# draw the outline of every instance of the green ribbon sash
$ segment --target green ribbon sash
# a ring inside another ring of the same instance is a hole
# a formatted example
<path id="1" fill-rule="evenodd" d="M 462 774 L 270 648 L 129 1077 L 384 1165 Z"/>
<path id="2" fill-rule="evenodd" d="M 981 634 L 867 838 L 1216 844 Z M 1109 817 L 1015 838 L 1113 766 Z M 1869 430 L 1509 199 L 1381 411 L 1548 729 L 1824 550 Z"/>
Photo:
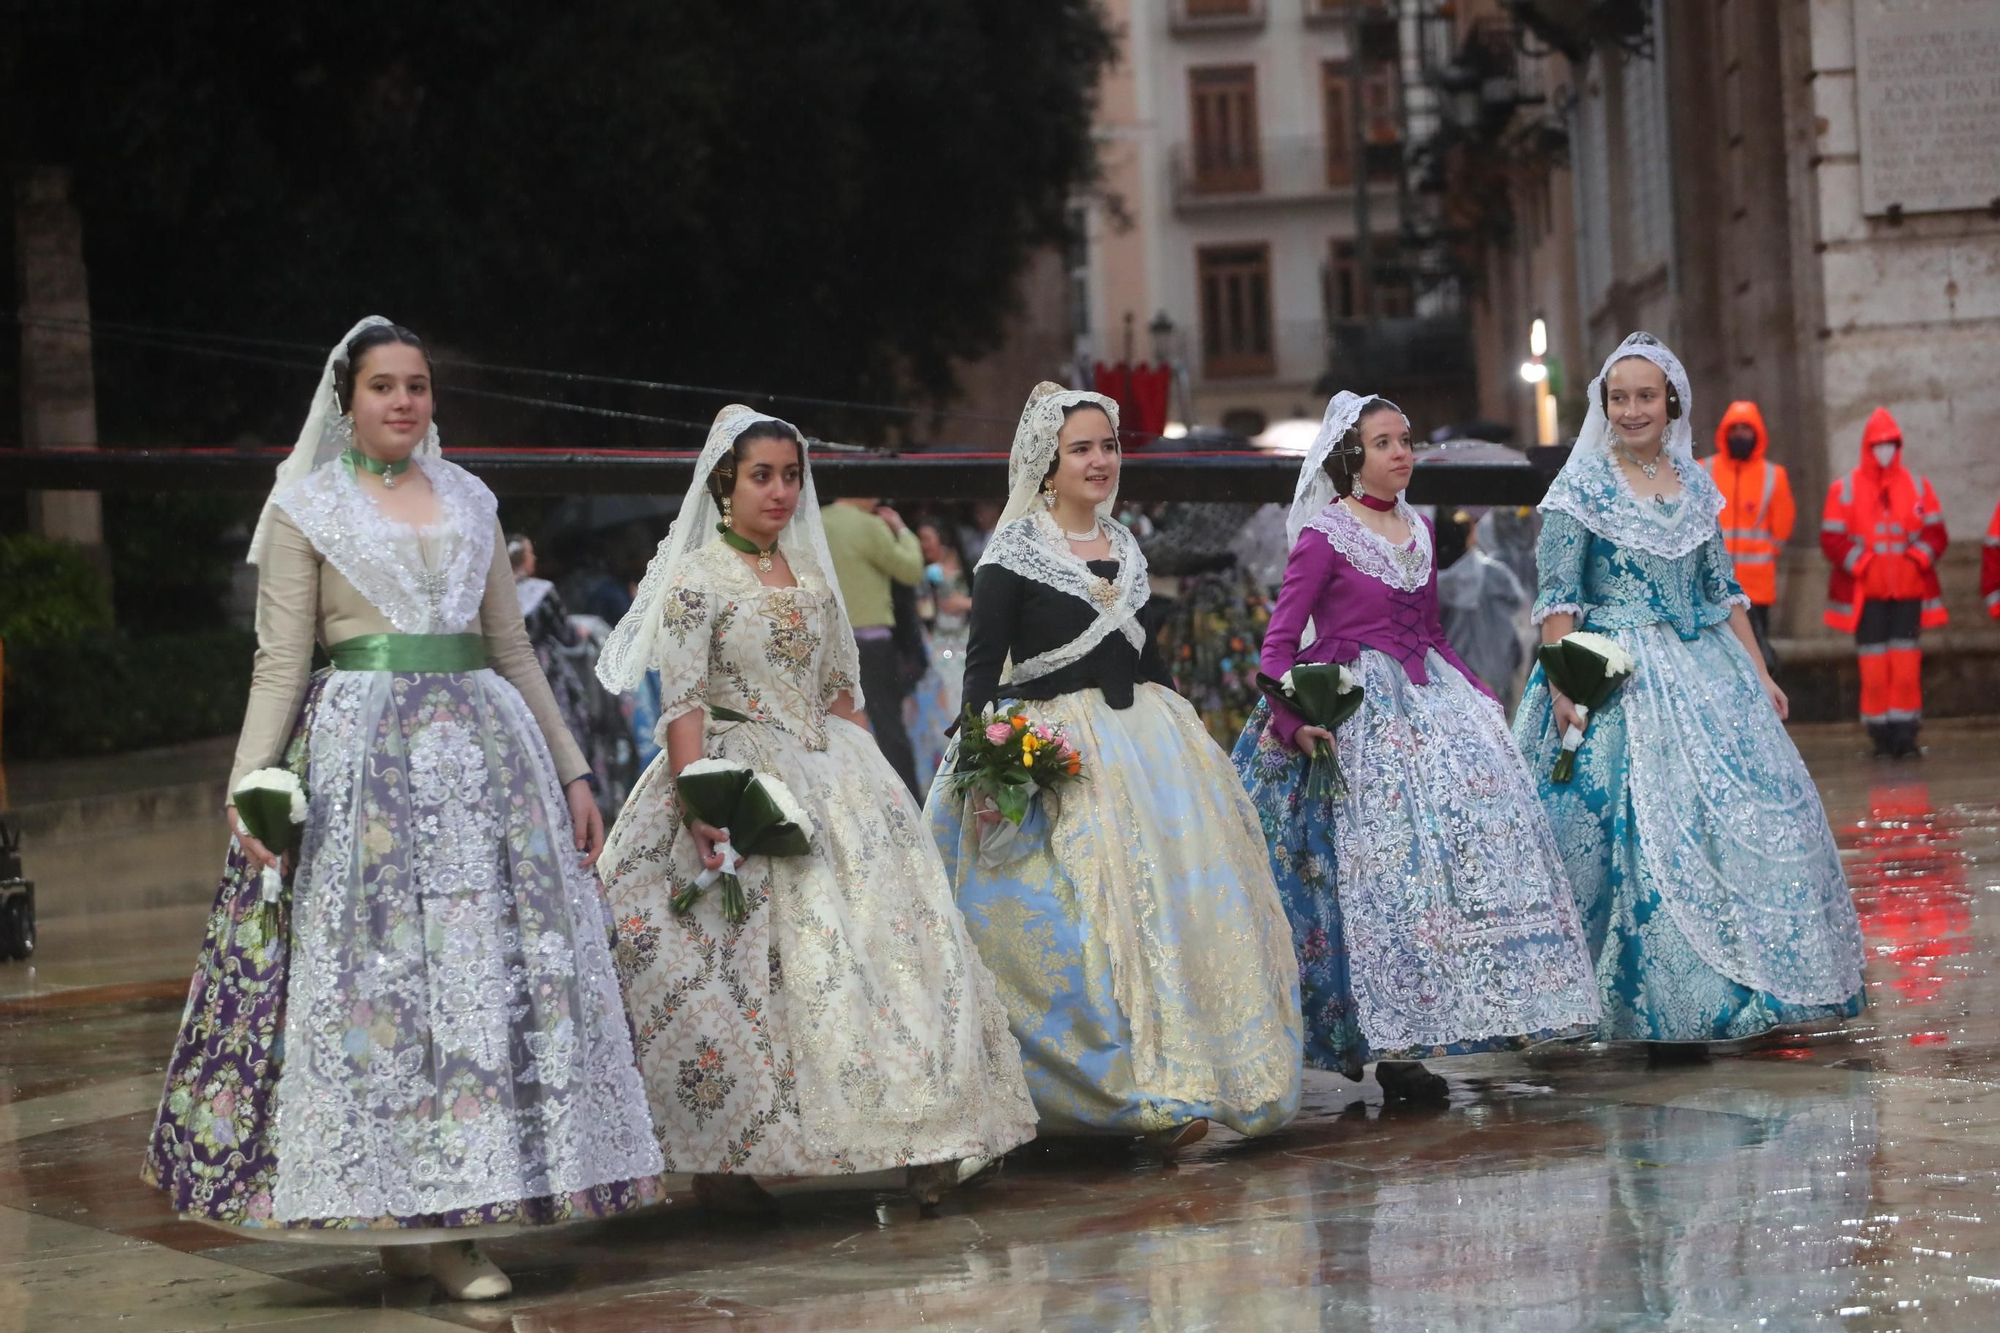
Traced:
<path id="1" fill-rule="evenodd" d="M 459 673 L 484 669 L 489 663 L 483 634 L 471 633 L 452 635 L 370 634 L 351 637 L 329 647 L 328 651 L 333 667 L 340 671 L 410 673 Z"/>

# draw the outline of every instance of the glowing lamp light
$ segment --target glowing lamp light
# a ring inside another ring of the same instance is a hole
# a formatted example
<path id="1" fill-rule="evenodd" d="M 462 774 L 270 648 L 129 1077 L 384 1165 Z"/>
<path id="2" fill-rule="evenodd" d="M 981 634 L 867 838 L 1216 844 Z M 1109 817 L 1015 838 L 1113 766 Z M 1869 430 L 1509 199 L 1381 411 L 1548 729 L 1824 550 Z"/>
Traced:
<path id="1" fill-rule="evenodd" d="M 1187 427 L 1184 423 L 1176 421 L 1170 421 L 1165 424 L 1162 433 L 1163 438 L 1174 439 L 1184 438 L 1188 432 Z"/>
<path id="2" fill-rule="evenodd" d="M 1532 384 L 1537 384 L 1546 380 L 1548 375 L 1547 366 L 1537 361 L 1527 361 L 1522 363 L 1519 373 L 1521 378 L 1526 382 Z"/>
<path id="3" fill-rule="evenodd" d="M 1537 317 L 1532 321 L 1529 340 L 1531 354 L 1538 359 L 1547 354 L 1548 343 L 1546 325 L 1542 318 Z"/>

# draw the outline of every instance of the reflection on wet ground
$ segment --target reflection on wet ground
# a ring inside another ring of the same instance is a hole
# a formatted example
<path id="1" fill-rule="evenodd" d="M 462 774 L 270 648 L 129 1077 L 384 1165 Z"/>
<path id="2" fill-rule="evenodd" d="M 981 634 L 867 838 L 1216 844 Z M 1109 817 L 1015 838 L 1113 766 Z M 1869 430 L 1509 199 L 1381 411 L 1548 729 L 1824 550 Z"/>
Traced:
<path id="1" fill-rule="evenodd" d="M 1566 1050 L 1445 1062 L 1454 1100 L 1445 1111 L 1385 1112 L 1373 1087 L 1313 1074 L 1305 1114 L 1284 1133 L 1251 1143 L 1219 1131 L 1177 1166 L 1111 1144 L 1040 1143 L 1013 1156 L 997 1182 L 949 1201 L 933 1220 L 871 1183 L 782 1187 L 784 1222 L 773 1230 L 718 1225 L 683 1201 L 623 1223 L 512 1238 L 492 1248 L 516 1279 L 516 1297 L 496 1307 L 449 1306 L 424 1285 L 385 1281 L 371 1253 L 255 1243 L 175 1221 L 134 1173 L 196 941 L 181 917 L 150 952 L 126 939 L 96 972 L 87 935 L 44 964 L 55 986 L 0 968 L 0 1333 L 215 1328 L 383 1333 L 465 1327 L 547 1333 L 710 1327 L 743 1330 L 981 1329 L 1486 1330 L 1801 1328 L 1974 1330 L 2000 1328 L 2000 915 L 2000 826 L 1994 724 L 1934 727 L 1923 763 L 1871 764 L 1850 728 L 1800 729 L 1849 867 L 1870 951 L 1871 1012 L 1841 1030 L 1766 1044 L 1704 1064 L 1650 1067 L 1642 1055 Z"/>

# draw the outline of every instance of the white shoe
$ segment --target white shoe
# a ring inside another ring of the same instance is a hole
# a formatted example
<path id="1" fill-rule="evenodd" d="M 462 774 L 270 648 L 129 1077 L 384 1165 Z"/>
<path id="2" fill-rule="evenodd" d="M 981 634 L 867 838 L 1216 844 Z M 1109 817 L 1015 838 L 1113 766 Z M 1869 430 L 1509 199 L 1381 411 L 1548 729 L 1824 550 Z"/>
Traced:
<path id="1" fill-rule="evenodd" d="M 429 1246 L 422 1244 L 383 1245 L 380 1250 L 382 1264 L 385 1274 L 393 1278 L 402 1279 L 429 1278 L 432 1270 Z"/>
<path id="2" fill-rule="evenodd" d="M 471 1241 L 436 1243 L 430 1247 L 431 1275 L 449 1297 L 462 1301 L 479 1301 L 501 1299 L 512 1293 L 511 1280 Z"/>

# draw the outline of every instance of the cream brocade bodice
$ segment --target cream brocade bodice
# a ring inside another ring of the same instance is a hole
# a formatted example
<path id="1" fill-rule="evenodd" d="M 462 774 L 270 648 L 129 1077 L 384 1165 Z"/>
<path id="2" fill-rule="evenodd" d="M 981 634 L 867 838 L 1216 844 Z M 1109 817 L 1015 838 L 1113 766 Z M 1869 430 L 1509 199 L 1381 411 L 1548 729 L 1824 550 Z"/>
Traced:
<path id="1" fill-rule="evenodd" d="M 831 665 L 835 635 L 851 634 L 833 592 L 815 572 L 794 564 L 798 587 L 765 586 L 734 551 L 717 539 L 694 554 L 664 602 L 657 656 L 661 674 L 660 730 L 693 706 L 722 709 L 783 728 L 813 751 L 826 750 L 829 707 L 843 691 L 852 691 L 856 682 Z"/>

